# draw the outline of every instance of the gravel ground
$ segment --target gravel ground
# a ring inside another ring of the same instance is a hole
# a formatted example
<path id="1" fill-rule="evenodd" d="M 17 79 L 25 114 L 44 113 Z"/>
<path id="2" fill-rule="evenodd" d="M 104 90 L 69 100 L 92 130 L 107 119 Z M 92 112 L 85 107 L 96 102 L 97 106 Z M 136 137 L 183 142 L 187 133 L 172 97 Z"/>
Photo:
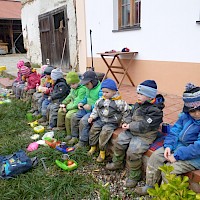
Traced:
<path id="1" fill-rule="evenodd" d="M 132 200 L 144 200 L 153 199 L 149 196 L 138 196 L 138 195 L 134 193 L 134 188 L 132 188 L 132 189 L 124 187 L 126 179 L 127 171 L 125 168 L 124 170 L 110 171 L 105 168 L 105 163 L 100 164 L 96 164 L 90 165 L 80 170 L 78 170 L 78 173 L 85 174 L 91 174 L 95 181 L 103 187 L 110 192 L 110 198 L 108 199 L 113 199 Z M 100 190 L 96 191 L 92 195 L 92 200 L 101 200 L 99 191 Z M 145 184 L 144 181 L 141 181 L 137 184 L 141 186 Z M 93 158 L 96 159 L 96 158 L 97 157 Z"/>

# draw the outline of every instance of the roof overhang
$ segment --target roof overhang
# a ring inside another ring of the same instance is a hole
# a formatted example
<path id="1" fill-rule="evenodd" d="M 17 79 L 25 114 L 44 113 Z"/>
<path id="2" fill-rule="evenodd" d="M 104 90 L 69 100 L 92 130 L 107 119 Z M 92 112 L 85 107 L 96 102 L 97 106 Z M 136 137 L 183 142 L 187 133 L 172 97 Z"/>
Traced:
<path id="1" fill-rule="evenodd" d="M 21 18 L 21 10 L 22 6 L 20 1 L 14 1 L 4 0 L 0 0 L 0 19 L 9 20 L 20 20 Z"/>

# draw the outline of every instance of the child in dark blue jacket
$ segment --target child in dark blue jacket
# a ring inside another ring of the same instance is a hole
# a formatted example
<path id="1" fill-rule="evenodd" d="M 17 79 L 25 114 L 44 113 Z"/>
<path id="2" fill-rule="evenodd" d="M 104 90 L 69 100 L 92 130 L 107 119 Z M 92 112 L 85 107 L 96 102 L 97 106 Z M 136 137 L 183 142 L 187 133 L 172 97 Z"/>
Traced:
<path id="1" fill-rule="evenodd" d="M 147 190 L 152 187 L 158 182 L 162 175 L 163 182 L 167 182 L 165 176 L 158 168 L 165 163 L 168 165 L 173 166 L 174 170 L 171 172 L 174 174 L 178 174 L 178 175 L 192 171 L 196 169 L 200 169 L 200 116 L 200 87 L 197 87 L 192 84 L 186 84 L 186 90 L 183 94 L 184 107 L 183 108 L 183 113 L 178 120 L 171 129 L 169 134 L 166 137 L 163 146 L 154 152 L 151 156 L 148 162 L 146 172 L 146 185 L 143 187 L 137 187 L 135 192 L 141 195 L 147 194 Z"/>

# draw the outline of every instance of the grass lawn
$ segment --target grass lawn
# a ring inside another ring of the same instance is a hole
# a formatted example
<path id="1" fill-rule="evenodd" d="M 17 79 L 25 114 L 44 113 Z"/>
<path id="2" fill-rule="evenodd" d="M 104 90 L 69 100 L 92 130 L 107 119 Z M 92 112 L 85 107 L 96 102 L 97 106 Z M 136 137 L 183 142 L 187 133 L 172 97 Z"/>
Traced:
<path id="1" fill-rule="evenodd" d="M 78 162 L 78 169 L 70 172 L 63 171 L 55 165 L 55 160 L 57 159 L 61 160 L 61 155 L 62 153 L 49 147 L 39 146 L 38 150 L 26 153 L 31 157 L 38 156 L 39 162 L 37 166 L 26 173 L 19 175 L 15 179 L 4 180 L 0 179 L 0 199 L 6 200 L 15 199 L 29 199 L 27 200 L 36 199 L 60 200 L 63 199 L 95 199 L 94 194 L 98 191 L 97 193 L 103 193 L 101 199 L 110 199 L 107 197 L 107 191 L 102 190 L 101 184 L 99 186 L 89 173 L 81 173 L 81 169 L 87 168 L 88 162 L 91 165 L 96 162 L 91 159 L 93 158 L 88 158 L 87 153 L 88 149 L 78 150 L 75 152 L 71 152 L 70 157 Z M 34 141 L 29 137 L 34 134 L 33 128 L 28 125 L 26 119 L 26 113 L 29 107 L 26 103 L 18 100 L 12 99 L 12 103 L 0 105 L 0 155 L 7 155 L 12 153 L 21 149 L 26 150 L 27 146 Z M 62 141 L 65 133 L 61 132 L 59 133 L 55 133 L 55 138 Z M 43 157 L 49 158 L 45 161 L 48 171 L 45 171 L 40 160 Z"/>

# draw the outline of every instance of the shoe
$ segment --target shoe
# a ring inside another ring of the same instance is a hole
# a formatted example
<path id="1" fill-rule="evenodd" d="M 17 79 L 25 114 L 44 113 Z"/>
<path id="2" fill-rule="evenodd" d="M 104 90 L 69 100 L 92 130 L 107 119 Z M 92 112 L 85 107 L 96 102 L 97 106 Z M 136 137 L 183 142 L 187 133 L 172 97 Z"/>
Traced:
<path id="1" fill-rule="evenodd" d="M 126 181 L 125 186 L 129 188 L 133 188 L 137 185 L 138 181 L 134 180 L 135 179 L 128 178 Z"/>
<path id="2" fill-rule="evenodd" d="M 34 113 L 36 110 L 32 108 L 32 109 L 27 112 L 29 113 Z"/>
<path id="3" fill-rule="evenodd" d="M 72 136 L 70 135 L 68 135 L 65 137 L 65 141 L 68 141 L 72 139 Z"/>
<path id="4" fill-rule="evenodd" d="M 73 146 L 77 149 L 78 148 L 82 148 L 88 146 L 88 143 L 83 141 L 78 140 L 80 141 L 75 145 Z"/>
<path id="5" fill-rule="evenodd" d="M 50 126 L 48 126 L 47 125 L 46 130 L 52 130 L 54 129 Z M 43 124 L 43 123 L 42 122 L 42 124 Z"/>
<path id="6" fill-rule="evenodd" d="M 106 169 L 111 170 L 111 171 L 114 170 L 123 169 L 123 165 L 121 164 L 115 163 L 114 162 L 106 164 Z"/>
<path id="7" fill-rule="evenodd" d="M 74 145 L 74 144 L 78 143 L 78 138 L 74 137 L 72 137 L 67 143 L 70 145 Z"/>
<path id="8" fill-rule="evenodd" d="M 87 154 L 88 156 L 92 156 L 96 151 L 96 146 L 91 146 L 91 147 Z"/>
<path id="9" fill-rule="evenodd" d="M 43 117 L 38 120 L 38 123 L 42 123 L 47 121 L 47 118 L 43 116 Z"/>
<path id="10" fill-rule="evenodd" d="M 47 121 L 43 122 L 39 124 L 43 126 L 48 126 L 49 122 Z"/>
<path id="11" fill-rule="evenodd" d="M 65 130 L 65 127 L 55 127 L 51 130 L 58 131 Z"/>
<path id="12" fill-rule="evenodd" d="M 153 186 L 150 186 L 146 185 L 142 187 L 139 187 L 139 186 L 135 188 L 134 192 L 138 194 L 139 195 L 143 196 L 148 194 L 147 190 L 151 188 L 153 188 Z"/>
<path id="13" fill-rule="evenodd" d="M 32 115 L 34 116 L 38 116 L 40 114 L 39 111 L 35 111 L 35 113 L 34 111 Z"/>
<path id="14" fill-rule="evenodd" d="M 100 151 L 100 153 L 96 161 L 99 163 L 100 163 L 104 162 L 105 158 L 105 151 Z"/>

